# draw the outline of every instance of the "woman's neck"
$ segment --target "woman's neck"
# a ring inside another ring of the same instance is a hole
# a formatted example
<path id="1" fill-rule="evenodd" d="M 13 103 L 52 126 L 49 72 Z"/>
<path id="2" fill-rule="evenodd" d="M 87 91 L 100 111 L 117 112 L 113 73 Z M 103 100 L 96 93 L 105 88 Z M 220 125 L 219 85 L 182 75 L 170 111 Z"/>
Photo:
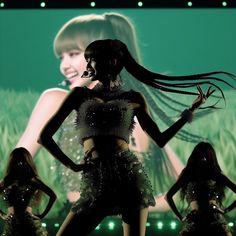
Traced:
<path id="1" fill-rule="evenodd" d="M 121 90 L 122 88 L 121 82 L 116 80 L 117 81 L 110 81 L 110 82 L 106 84 L 102 83 L 98 83 L 94 88 L 94 89 L 99 90 L 112 91 L 110 92 Z"/>

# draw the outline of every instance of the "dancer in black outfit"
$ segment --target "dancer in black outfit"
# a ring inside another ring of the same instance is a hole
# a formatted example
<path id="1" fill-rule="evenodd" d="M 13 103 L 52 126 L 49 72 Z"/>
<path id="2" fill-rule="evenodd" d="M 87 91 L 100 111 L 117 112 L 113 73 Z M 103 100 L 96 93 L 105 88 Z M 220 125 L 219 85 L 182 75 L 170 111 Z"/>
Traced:
<path id="1" fill-rule="evenodd" d="M 135 115 L 143 130 L 150 136 L 159 147 L 163 147 L 187 122 L 192 120 L 194 111 L 215 91 L 211 87 L 215 85 L 208 81 L 210 76 L 218 73 L 212 73 L 182 77 L 170 77 L 151 72 L 139 65 L 130 54 L 125 44 L 118 40 L 108 40 L 96 40 L 86 48 L 85 57 L 87 64 L 87 69 L 82 77 L 88 77 L 93 81 L 99 81 L 98 85 L 92 89 L 77 87 L 73 89 L 57 112 L 47 124 L 41 133 L 39 141 L 51 154 L 69 168 L 75 171 L 83 170 L 81 184 L 81 197 L 74 205 L 61 227 L 57 235 L 88 235 L 101 221 L 106 215 L 121 214 L 123 220 L 129 227 L 124 230 L 124 236 L 144 236 L 148 210 L 148 206 L 153 206 L 155 202 L 152 193 L 152 188 L 142 165 L 128 147 L 129 138 L 132 132 Z M 132 90 L 128 91 L 123 90 L 119 74 L 123 67 L 132 75 L 142 82 L 165 91 L 198 95 L 190 108 L 185 110 L 177 121 L 165 131 L 161 132 L 150 116 L 145 100 L 141 93 Z M 52 138 L 62 123 L 72 110 L 77 110 L 76 126 L 78 130 L 78 141 L 82 144 L 85 154 L 84 160 L 80 164 L 76 164 L 67 157 Z M 198 93 L 183 91 L 185 87 L 197 86 L 197 84 L 211 84 L 205 95 L 198 85 Z M 177 85 L 162 81 L 167 80 L 184 80 L 184 83 Z M 190 79 L 199 81 L 189 83 Z M 218 89 L 223 93 L 216 85 L 214 89 Z M 200 82 L 201 78 L 206 82 Z"/>
<path id="2" fill-rule="evenodd" d="M 210 143 L 202 142 L 196 145 L 188 160 L 187 164 L 177 181 L 168 192 L 166 196 L 167 201 L 175 214 L 180 220 L 184 222 L 184 226 L 179 235 L 184 236 L 214 235 L 215 236 L 232 236 L 231 231 L 223 215 L 236 207 L 236 200 L 229 206 L 222 210 L 222 203 L 224 196 L 224 188 L 227 187 L 236 193 L 236 185 L 228 177 L 224 175 L 218 163 L 216 154 L 214 149 Z M 182 199 L 187 201 L 192 210 L 186 217 L 183 217 L 178 210 L 173 200 L 173 195 L 180 190 Z"/>
<path id="3" fill-rule="evenodd" d="M 5 177 L 0 183 L 0 193 L 7 208 L 7 212 L 6 214 L 1 211 L 0 216 L 5 222 L 2 234 L 2 236 L 44 236 L 48 235 L 47 231 L 41 225 L 40 219 L 46 216 L 56 199 L 55 193 L 46 185 L 41 181 L 37 173 L 37 171 L 30 154 L 25 148 L 20 147 L 13 150 L 10 154 Z M 40 202 L 40 196 L 42 192 L 46 193 L 50 197 L 48 203 L 48 204 L 42 214 L 38 215 L 33 214 L 33 207 L 38 205 Z"/>

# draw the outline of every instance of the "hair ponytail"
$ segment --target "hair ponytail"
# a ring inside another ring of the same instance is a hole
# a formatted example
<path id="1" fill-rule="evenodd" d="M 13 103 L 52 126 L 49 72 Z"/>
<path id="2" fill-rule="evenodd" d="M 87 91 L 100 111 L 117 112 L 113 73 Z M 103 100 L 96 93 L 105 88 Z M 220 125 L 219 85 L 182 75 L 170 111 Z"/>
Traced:
<path id="1" fill-rule="evenodd" d="M 229 77 L 234 80 L 236 79 L 236 76 L 230 73 L 221 71 L 212 72 L 206 73 L 183 76 L 170 76 L 152 72 L 137 63 L 130 53 L 128 49 L 124 43 L 120 42 L 123 55 L 124 66 L 127 71 L 134 77 L 138 80 L 150 86 L 166 92 L 182 94 L 193 95 L 198 95 L 198 93 L 185 90 L 192 87 L 196 87 L 198 85 L 208 85 L 213 87 L 220 92 L 220 96 L 215 97 L 226 99 L 220 85 L 217 85 L 216 82 L 224 83 L 225 85 L 235 89 L 235 87 L 228 82 L 220 78 L 214 76 L 217 75 L 224 75 Z M 215 103 L 214 105 L 210 107 L 215 107 Z"/>

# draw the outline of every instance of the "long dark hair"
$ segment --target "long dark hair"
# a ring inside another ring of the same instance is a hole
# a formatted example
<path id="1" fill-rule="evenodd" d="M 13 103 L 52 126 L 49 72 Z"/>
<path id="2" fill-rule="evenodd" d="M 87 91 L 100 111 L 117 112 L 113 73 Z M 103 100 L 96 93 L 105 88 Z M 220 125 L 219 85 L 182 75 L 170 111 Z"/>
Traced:
<path id="1" fill-rule="evenodd" d="M 113 73 L 117 74 L 121 71 L 123 67 L 134 77 L 141 82 L 150 86 L 166 92 L 182 94 L 191 95 L 198 95 L 198 93 L 189 90 L 189 88 L 194 87 L 198 85 L 206 85 L 211 86 L 220 93 L 217 97 L 217 101 L 209 107 L 214 107 L 219 101 L 222 97 L 225 101 L 225 97 L 220 85 L 215 84 L 219 82 L 224 84 L 232 88 L 235 88 L 230 83 L 220 78 L 214 76 L 219 75 L 224 75 L 236 80 L 236 76 L 232 74 L 227 72 L 223 72 L 219 71 L 192 75 L 182 76 L 170 76 L 152 72 L 142 66 L 133 58 L 126 45 L 122 42 L 118 40 L 106 39 L 104 40 L 97 40 L 88 45 L 85 51 L 85 58 L 93 57 L 98 59 L 105 60 L 116 59 L 118 62 L 114 68 L 113 66 Z"/>
<path id="2" fill-rule="evenodd" d="M 12 184 L 17 181 L 21 184 L 31 183 L 29 182 L 34 178 L 40 179 L 35 165 L 33 161 L 32 157 L 28 150 L 22 147 L 18 147 L 20 148 L 16 148 L 10 153 L 9 158 L 6 169 L 6 173 L 4 178 L 3 180 L 4 184 L 4 188 Z M 37 191 L 35 198 L 37 202 L 40 200 L 41 195 L 41 191 Z"/>
<path id="3" fill-rule="evenodd" d="M 218 162 L 216 153 L 213 147 L 210 143 L 206 142 L 199 142 L 194 148 L 189 158 L 188 159 L 187 164 L 183 171 L 182 171 L 181 175 L 184 175 L 187 179 L 182 187 L 180 192 L 181 194 L 181 199 L 183 200 L 186 196 L 188 183 L 197 181 L 202 180 L 214 180 L 218 181 L 217 178 L 222 172 L 222 171 Z M 224 186 L 219 182 L 218 182 L 217 186 L 220 195 L 220 199 L 219 200 L 224 198 L 224 190 L 225 186 Z"/>

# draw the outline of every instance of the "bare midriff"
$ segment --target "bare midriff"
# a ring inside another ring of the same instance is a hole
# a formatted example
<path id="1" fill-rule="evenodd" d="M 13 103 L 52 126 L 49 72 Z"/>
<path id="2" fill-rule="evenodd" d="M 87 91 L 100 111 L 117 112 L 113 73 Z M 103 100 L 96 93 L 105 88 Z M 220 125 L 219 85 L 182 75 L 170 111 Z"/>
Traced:
<path id="1" fill-rule="evenodd" d="M 193 201 L 190 203 L 190 207 L 194 210 L 199 210 L 199 205 L 198 201 Z M 218 204 L 216 200 L 209 200 L 208 203 L 209 206 L 212 205 L 218 206 Z"/>
<path id="2" fill-rule="evenodd" d="M 85 154 L 86 156 L 86 153 L 90 153 L 90 159 L 93 160 L 94 160 L 100 157 L 102 154 L 107 153 L 115 153 L 129 150 L 129 147 L 127 142 L 123 139 L 113 136 L 95 136 L 97 137 L 92 137 L 85 140 L 83 143 Z"/>
<path id="3" fill-rule="evenodd" d="M 15 214 L 16 211 L 18 211 L 18 210 L 14 210 L 16 209 L 12 206 L 10 207 L 8 207 L 7 211 L 7 215 L 11 215 Z M 28 213 L 32 214 L 32 207 L 27 206 L 24 211 L 24 212 L 28 212 Z"/>

